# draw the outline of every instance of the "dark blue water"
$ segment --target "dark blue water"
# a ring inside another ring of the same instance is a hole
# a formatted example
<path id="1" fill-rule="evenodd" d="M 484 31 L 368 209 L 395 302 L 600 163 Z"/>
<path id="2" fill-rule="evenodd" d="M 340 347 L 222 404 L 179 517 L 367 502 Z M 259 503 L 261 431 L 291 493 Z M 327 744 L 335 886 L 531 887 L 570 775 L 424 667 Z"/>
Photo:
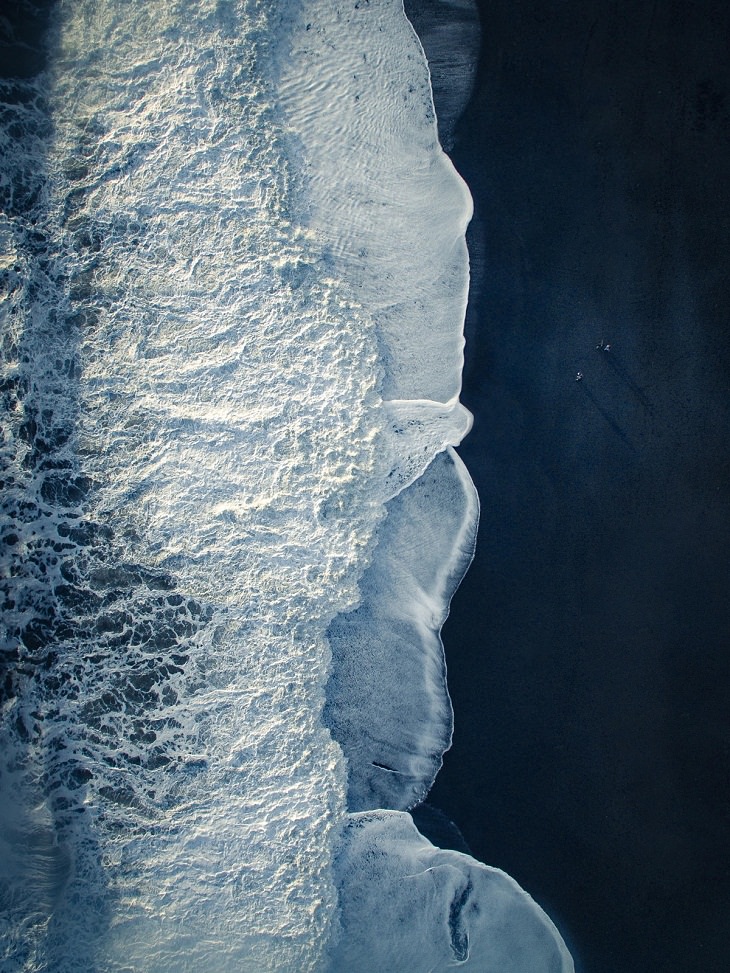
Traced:
<path id="1" fill-rule="evenodd" d="M 468 316 L 464 402 L 475 413 L 475 428 L 460 450 L 481 495 L 482 515 L 476 560 L 457 595 L 444 634 L 456 723 L 454 744 L 429 799 L 455 821 L 476 857 L 507 870 L 547 908 L 573 947 L 578 968 L 589 973 L 720 973 L 730 968 L 727 919 L 730 902 L 730 599 L 730 291 L 726 270 L 730 241 L 730 59 L 730 7 L 713 2 L 648 4 L 481 0 L 482 42 L 476 91 L 457 133 L 452 156 L 475 198 L 475 218 L 469 234 L 474 280 Z"/>

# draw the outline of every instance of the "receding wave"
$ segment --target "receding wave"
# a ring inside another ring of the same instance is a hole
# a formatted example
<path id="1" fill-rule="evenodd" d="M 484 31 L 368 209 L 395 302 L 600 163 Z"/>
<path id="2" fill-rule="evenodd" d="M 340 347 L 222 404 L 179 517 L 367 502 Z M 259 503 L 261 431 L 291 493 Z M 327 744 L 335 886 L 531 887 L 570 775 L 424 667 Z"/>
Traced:
<path id="1" fill-rule="evenodd" d="M 340 277 L 371 315 L 376 329 L 383 371 L 380 390 L 385 400 L 428 400 L 444 404 L 460 393 L 463 358 L 463 321 L 468 291 L 468 259 L 464 233 L 472 212 L 471 196 L 438 142 L 428 71 L 421 47 L 397 0 L 354 3 L 346 9 L 326 2 L 305 2 L 293 24 L 289 44 L 281 56 L 280 95 L 305 166 L 309 225 L 328 250 Z M 464 432 L 458 417 L 456 439 Z"/>
<path id="2" fill-rule="evenodd" d="M 478 512 L 476 493 L 461 461 L 452 450 L 438 454 L 424 474 L 392 500 L 368 569 L 361 583 L 361 602 L 356 610 L 339 616 L 328 629 L 333 658 L 324 719 L 341 745 L 348 762 L 348 805 L 355 811 L 377 808 L 408 809 L 424 799 L 441 765 L 441 757 L 451 742 L 452 718 L 440 632 L 452 593 L 472 559 Z"/>
<path id="3" fill-rule="evenodd" d="M 457 853 L 440 853 L 419 836 L 407 814 L 378 811 L 364 818 L 347 809 L 409 808 L 426 794 L 450 739 L 452 718 L 439 631 L 473 550 L 478 504 L 467 474 L 453 451 L 472 421 L 459 402 L 468 275 L 464 230 L 472 210 L 468 191 L 438 144 L 427 64 L 398 0 L 261 4 L 256 0 L 131 4 L 118 0 L 77 0 L 54 7 L 35 76 L 0 81 L 3 212 L 0 223 L 3 425 L 1 790 L 2 966 L 9 971 L 324 970 L 422 969 L 472 961 L 478 917 L 509 884 L 510 930 L 521 928 L 517 888 Z M 392 895 L 392 920 L 421 900 L 395 894 L 406 865 L 422 875 L 463 875 L 440 883 L 446 908 L 391 936 L 380 966 L 367 966 L 368 944 L 381 938 L 375 899 Z M 427 967 L 396 962 L 425 923 L 437 939 Z M 528 914 L 554 953 L 552 926 L 530 905 Z"/>
<path id="4" fill-rule="evenodd" d="M 379 511 L 368 495 L 377 425 L 377 346 L 357 307 L 331 276 L 322 248 L 292 210 L 289 164 L 265 66 L 274 29 L 259 3 L 145 5 L 81 0 L 59 6 L 51 31 L 48 70 L 29 85 L 22 102 L 6 100 L 6 137 L 24 148 L 3 155 L 10 194 L 24 195 L 3 223 L 5 390 L 6 663 L 8 669 L 2 743 L 5 806 L 17 807 L 6 833 L 5 969 L 216 970 L 317 969 L 337 913 L 330 852 L 345 805 L 345 774 L 340 751 L 320 721 L 329 652 L 324 633 L 333 615 L 357 601 L 356 577 Z"/>
<path id="5" fill-rule="evenodd" d="M 502 871 L 481 864 L 466 854 L 438 849 L 419 834 L 409 815 L 393 811 L 377 811 L 351 815 L 338 867 L 343 925 L 347 933 L 332 949 L 332 970 L 356 973 L 420 973 L 451 970 L 456 967 L 487 973 L 558 973 L 572 971 L 573 963 L 556 928 L 530 896 Z"/>
<path id="6" fill-rule="evenodd" d="M 472 210 L 469 193 L 438 144 L 427 63 L 400 3 L 357 3 L 348 10 L 322 2 L 303 6 L 279 65 L 280 90 L 297 157 L 301 160 L 309 228 L 330 254 L 335 273 L 370 314 L 379 352 L 384 423 L 379 432 L 376 471 L 385 487 L 386 515 L 378 527 L 357 607 L 339 615 L 328 628 L 333 657 L 324 716 L 346 757 L 351 815 L 335 865 L 343 928 L 331 955 L 332 971 L 434 970 L 464 964 L 486 971 L 569 971 L 573 965 L 557 931 L 535 903 L 508 877 L 457 852 L 440 852 L 419 835 L 409 816 L 379 809 L 408 809 L 425 797 L 450 742 L 452 718 L 440 632 L 452 595 L 472 557 L 479 503 L 468 475 L 451 448 L 469 429 L 470 417 L 459 403 L 468 269 L 464 231 Z"/>
<path id="7" fill-rule="evenodd" d="M 468 287 L 468 261 L 464 233 L 472 208 L 468 191 L 439 145 L 427 67 L 420 44 L 399 3 L 358 4 L 347 14 L 325 2 L 306 4 L 295 21 L 280 64 L 280 91 L 295 151 L 301 157 L 309 228 L 331 256 L 335 274 L 369 312 L 382 370 L 379 388 L 384 400 L 378 451 L 380 482 L 373 486 L 389 502 L 357 612 L 339 619 L 329 632 L 334 656 L 326 718 L 348 759 L 351 807 L 409 807 L 426 794 L 451 738 L 451 716 L 439 632 L 451 596 L 438 577 L 454 557 L 464 571 L 463 548 L 473 549 L 477 503 L 466 475 L 455 473 L 454 460 L 430 466 L 435 457 L 467 433 L 471 418 L 458 401 L 463 359 L 463 326 Z M 425 532 L 433 541 L 426 564 L 421 543 Z M 393 694 L 393 686 L 408 687 L 405 693 Z M 442 517 L 451 503 L 455 515 Z"/>

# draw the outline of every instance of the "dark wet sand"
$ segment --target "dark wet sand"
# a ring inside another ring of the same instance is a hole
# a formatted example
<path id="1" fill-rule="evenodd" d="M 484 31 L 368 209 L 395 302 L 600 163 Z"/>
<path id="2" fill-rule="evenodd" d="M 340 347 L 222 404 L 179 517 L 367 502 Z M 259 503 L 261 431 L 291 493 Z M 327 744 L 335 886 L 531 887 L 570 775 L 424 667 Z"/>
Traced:
<path id="1" fill-rule="evenodd" d="M 483 507 L 477 557 L 452 606 L 444 634 L 456 720 L 455 740 L 429 800 L 456 821 L 476 857 L 509 871 L 551 912 L 575 950 L 578 968 L 588 973 L 726 973 L 730 966 L 730 152 L 730 5 L 707 2 L 637 3 L 482 0 L 483 39 L 477 88 L 451 154 L 475 197 L 476 216 L 469 239 L 474 269 L 463 399 L 475 415 L 475 429 L 460 450 L 477 485 Z"/>

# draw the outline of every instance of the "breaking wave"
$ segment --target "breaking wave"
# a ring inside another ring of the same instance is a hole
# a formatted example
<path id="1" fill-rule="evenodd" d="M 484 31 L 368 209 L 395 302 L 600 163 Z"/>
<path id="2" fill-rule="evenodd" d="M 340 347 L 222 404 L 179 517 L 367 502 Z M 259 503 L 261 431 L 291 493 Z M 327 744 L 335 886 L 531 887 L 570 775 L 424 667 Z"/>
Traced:
<path id="1" fill-rule="evenodd" d="M 385 856 L 363 893 L 369 903 L 401 873 L 393 842 L 424 862 L 432 853 L 417 833 L 408 816 L 391 811 L 363 819 L 347 810 L 408 809 L 425 795 L 450 740 L 451 717 L 439 631 L 473 548 L 479 504 L 454 450 L 471 421 L 459 401 L 468 274 L 464 230 L 471 213 L 470 195 L 438 144 L 427 66 L 420 45 L 397 0 L 287 4 L 209 0 L 138 5 L 115 0 L 76 0 L 53 8 L 45 36 L 46 63 L 29 77 L 0 80 L 3 153 L 0 270 L 2 277 L 2 728 L 2 969 L 128 971 L 369 969 L 362 948 L 381 920 L 358 905 L 364 837 Z M 481 877 L 449 898 L 447 920 L 453 960 L 469 961 L 471 935 L 462 916 L 478 910 Z"/>

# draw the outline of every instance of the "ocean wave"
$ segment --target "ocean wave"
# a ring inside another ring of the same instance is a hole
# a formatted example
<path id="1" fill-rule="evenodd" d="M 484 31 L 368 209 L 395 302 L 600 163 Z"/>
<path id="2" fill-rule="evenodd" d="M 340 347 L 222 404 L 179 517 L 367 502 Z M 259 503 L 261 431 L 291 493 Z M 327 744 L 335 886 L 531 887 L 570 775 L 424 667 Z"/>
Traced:
<path id="1" fill-rule="evenodd" d="M 157 5 L 76 0 L 56 7 L 48 30 L 48 65 L 32 80 L 2 82 L 3 202 L 0 236 L 3 291 L 3 694 L 2 753 L 3 969 L 14 970 L 321 970 L 379 935 L 371 912 L 356 911 L 365 836 L 383 860 L 361 893 L 371 901 L 402 874 L 394 843 L 423 850 L 409 818 L 378 812 L 365 829 L 350 807 L 409 807 L 426 793 L 450 739 L 451 711 L 439 632 L 453 591 L 472 555 L 478 504 L 468 477 L 453 451 L 472 421 L 459 402 L 468 265 L 463 233 L 472 209 L 468 191 L 438 144 L 427 64 L 399 2 L 221 3 L 215 0 Z M 480 899 L 470 894 L 447 911 L 452 960 L 468 956 L 466 915 Z"/>
<path id="2" fill-rule="evenodd" d="M 333 659 L 324 718 L 342 747 L 348 763 L 348 807 L 357 811 L 379 808 L 407 810 L 424 799 L 440 767 L 443 753 L 450 746 L 453 720 L 440 632 L 447 616 L 450 599 L 472 559 L 478 518 L 478 500 L 467 471 L 452 449 L 437 455 L 425 473 L 387 505 L 387 518 L 380 529 L 370 565 L 361 582 L 361 600 L 356 610 L 338 616 L 328 630 Z"/>
<path id="3" fill-rule="evenodd" d="M 346 970 L 350 973 L 424 973 L 431 970 L 470 969 L 485 973 L 570 973 L 573 963 L 555 926 L 529 895 L 501 870 L 485 866 L 466 854 L 436 848 L 417 832 L 410 815 L 394 811 L 376 811 L 351 815 L 338 868 L 345 935 L 332 947 L 330 959 L 332 973 Z"/>
<path id="4" fill-rule="evenodd" d="M 388 503 L 357 610 L 338 619 L 329 632 L 334 657 L 325 718 L 348 758 L 351 807 L 409 807 L 426 794 L 451 738 L 451 711 L 439 634 L 453 589 L 435 591 L 441 566 L 458 560 L 462 574 L 473 550 L 477 502 L 466 474 L 454 458 L 434 465 L 434 458 L 462 440 L 472 419 L 458 400 L 463 358 L 463 326 L 468 287 L 468 257 L 463 233 L 472 211 L 470 194 L 439 145 L 427 66 L 421 46 L 399 2 L 345 5 L 308 1 L 293 15 L 277 61 L 277 81 L 294 157 L 298 159 L 309 230 L 331 259 L 334 274 L 368 313 L 379 354 L 382 408 L 372 492 Z M 432 600 L 431 618 L 423 620 L 422 602 Z M 423 536 L 431 536 L 431 549 L 424 559 Z M 395 686 L 409 686 L 407 695 L 394 697 Z"/>
<path id="5" fill-rule="evenodd" d="M 262 71 L 273 29 L 262 5 L 85 3 L 60 6 L 50 37 L 49 70 L 35 81 L 35 119 L 52 121 L 37 139 L 25 106 L 7 109 L 28 156 L 6 156 L 12 188 L 38 178 L 10 229 L 6 262 L 15 276 L 7 315 L 12 329 L 4 371 L 16 394 L 6 413 L 6 469 L 14 485 L 5 508 L 7 536 L 16 537 L 6 571 L 8 688 L 3 729 L 4 803 L 18 808 L 4 841 L 11 849 L 4 945 L 7 968 L 92 969 L 317 969 L 337 914 L 330 852 L 344 809 L 345 775 L 341 753 L 320 721 L 329 655 L 325 628 L 336 612 L 356 602 L 358 568 L 381 510 L 364 485 L 375 462 L 378 352 L 358 309 L 327 271 L 323 251 L 292 210 L 288 163 L 271 89 Z"/>

